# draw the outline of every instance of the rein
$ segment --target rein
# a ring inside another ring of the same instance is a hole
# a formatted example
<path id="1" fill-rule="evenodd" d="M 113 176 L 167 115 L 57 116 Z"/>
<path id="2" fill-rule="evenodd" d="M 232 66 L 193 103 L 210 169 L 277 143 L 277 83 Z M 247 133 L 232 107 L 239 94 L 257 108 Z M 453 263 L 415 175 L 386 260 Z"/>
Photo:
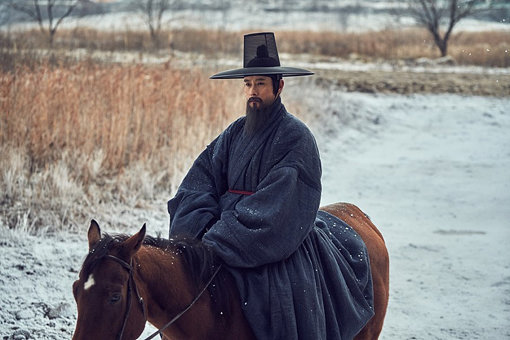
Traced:
<path id="1" fill-rule="evenodd" d="M 148 340 L 153 338 L 167 328 L 175 322 L 184 314 L 198 301 L 205 291 L 210 285 L 220 270 L 222 266 L 221 264 L 220 264 L 211 277 L 207 283 L 199 293 L 187 307 L 161 328 L 159 329 L 144 340 Z"/>
<path id="2" fill-rule="evenodd" d="M 128 271 L 129 275 L 128 285 L 127 290 L 127 294 L 128 306 L 124 315 L 124 319 L 122 325 L 122 327 L 117 337 L 117 340 L 122 340 L 123 334 L 126 326 L 130 311 L 131 307 L 131 287 L 135 287 L 134 288 L 135 293 L 138 300 L 141 305 L 145 320 L 146 323 L 147 319 L 147 313 L 143 299 L 140 295 L 133 276 L 133 269 L 132 265 L 119 258 L 112 255 L 106 255 L 106 257 L 115 261 Z M 201 297 L 210 285 L 219 272 L 222 267 L 222 264 L 220 264 L 206 284 L 199 293 L 184 310 L 179 313 L 172 319 L 166 324 L 148 337 L 143 340 L 148 340 L 152 339 L 159 334 L 162 334 L 162 332 L 174 323 L 194 305 Z"/>

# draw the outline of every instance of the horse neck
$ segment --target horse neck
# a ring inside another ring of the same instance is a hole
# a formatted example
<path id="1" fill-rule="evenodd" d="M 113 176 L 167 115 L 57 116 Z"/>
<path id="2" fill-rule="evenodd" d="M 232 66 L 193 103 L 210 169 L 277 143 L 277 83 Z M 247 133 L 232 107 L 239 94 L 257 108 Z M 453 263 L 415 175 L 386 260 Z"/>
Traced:
<path id="1" fill-rule="evenodd" d="M 149 246 L 143 246 L 134 258 L 135 281 L 142 287 L 140 292 L 146 303 L 148 313 L 147 320 L 157 328 L 163 327 L 178 314 L 187 308 L 197 295 L 196 283 L 192 282 L 184 265 L 182 256 L 179 252 L 165 251 L 161 249 Z M 167 338 L 178 339 L 219 339 L 223 340 L 242 339 L 255 339 L 241 309 L 235 301 L 240 301 L 236 291 L 228 301 L 233 304 L 228 319 L 218 320 L 211 308 L 211 299 L 208 293 L 202 295 L 191 308 L 170 327 L 163 332 Z M 223 283 L 228 286 L 233 285 L 233 281 L 229 279 Z"/>
<path id="2" fill-rule="evenodd" d="M 135 279 L 147 307 L 147 318 L 149 322 L 159 328 L 165 324 L 180 312 L 186 308 L 189 303 L 194 297 L 193 293 L 189 287 L 193 287 L 193 283 L 191 282 L 183 265 L 182 260 L 179 255 L 159 248 L 148 246 L 143 246 L 137 253 L 134 258 Z"/>

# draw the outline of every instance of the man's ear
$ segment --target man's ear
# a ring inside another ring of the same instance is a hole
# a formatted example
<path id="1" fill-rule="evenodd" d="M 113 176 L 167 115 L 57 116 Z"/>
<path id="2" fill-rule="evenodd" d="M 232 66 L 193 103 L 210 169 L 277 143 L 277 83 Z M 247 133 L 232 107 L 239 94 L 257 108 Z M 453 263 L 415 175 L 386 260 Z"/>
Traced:
<path id="1" fill-rule="evenodd" d="M 277 93 L 277 95 L 276 96 L 280 95 L 283 89 L 284 85 L 284 80 L 282 79 L 280 79 L 279 83 L 279 87 Z"/>

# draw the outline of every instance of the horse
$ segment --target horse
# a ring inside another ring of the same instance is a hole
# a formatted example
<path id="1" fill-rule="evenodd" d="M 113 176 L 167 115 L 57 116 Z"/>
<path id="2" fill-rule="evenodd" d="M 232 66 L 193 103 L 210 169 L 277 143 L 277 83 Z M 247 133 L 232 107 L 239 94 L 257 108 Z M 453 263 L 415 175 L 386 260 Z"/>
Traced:
<path id="1" fill-rule="evenodd" d="M 163 339 L 196 339 L 221 340 L 256 339 L 242 312 L 238 290 L 227 270 L 221 270 L 222 265 L 212 252 L 198 240 L 189 238 L 164 239 L 146 236 L 146 224 L 133 236 L 102 234 L 98 223 L 92 219 L 88 232 L 89 253 L 85 259 L 77 279 L 73 285 L 73 294 L 77 305 L 78 316 L 72 340 L 95 339 L 137 339 L 143 331 L 147 321 L 159 329 L 147 339 L 160 334 Z M 355 338 L 356 340 L 377 339 L 382 329 L 389 296 L 389 257 L 382 234 L 365 214 L 357 206 L 347 203 L 336 203 L 320 208 L 344 220 L 361 236 L 368 249 L 373 282 L 375 314 Z"/>

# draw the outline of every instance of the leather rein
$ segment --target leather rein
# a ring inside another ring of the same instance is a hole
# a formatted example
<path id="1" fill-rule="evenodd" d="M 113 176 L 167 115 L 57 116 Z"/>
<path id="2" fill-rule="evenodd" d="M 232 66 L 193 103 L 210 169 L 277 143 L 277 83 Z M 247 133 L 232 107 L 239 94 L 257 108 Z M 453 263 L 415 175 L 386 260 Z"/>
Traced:
<path id="1" fill-rule="evenodd" d="M 127 306 L 122 325 L 122 327 L 117 337 L 117 340 L 122 340 L 122 339 L 128 319 L 132 304 L 131 291 L 134 290 L 137 300 L 141 306 L 145 321 L 147 323 L 147 310 L 143 299 L 140 295 L 134 279 L 132 261 L 130 264 L 123 260 L 112 255 L 106 255 L 106 258 L 113 260 L 119 264 L 128 271 L 129 275 L 127 291 Z M 221 269 L 222 265 L 220 264 L 215 271 L 209 280 L 199 293 L 186 308 L 179 313 L 166 324 L 148 337 L 143 340 L 149 340 L 162 333 L 166 329 L 174 323 L 194 305 L 200 298 L 210 285 Z"/>

